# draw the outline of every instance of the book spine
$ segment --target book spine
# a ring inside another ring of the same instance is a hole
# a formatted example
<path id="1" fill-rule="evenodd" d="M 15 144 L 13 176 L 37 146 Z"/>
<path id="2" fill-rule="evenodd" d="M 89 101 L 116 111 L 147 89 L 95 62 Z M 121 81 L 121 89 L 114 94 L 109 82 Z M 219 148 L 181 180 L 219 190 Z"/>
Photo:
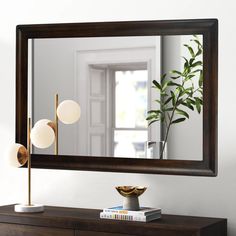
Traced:
<path id="1" fill-rule="evenodd" d="M 108 209 L 104 209 L 103 212 L 106 213 L 121 214 L 137 216 L 144 216 L 152 214 L 161 213 L 161 211 L 160 210 L 147 213 L 143 212 L 138 212 L 138 211 L 136 212 L 132 211 L 120 210 Z"/>
<path id="2" fill-rule="evenodd" d="M 146 222 L 146 216 L 134 215 L 123 214 L 109 213 L 101 212 L 100 214 L 100 218 L 107 219 L 120 220 L 129 221 L 133 221 Z"/>

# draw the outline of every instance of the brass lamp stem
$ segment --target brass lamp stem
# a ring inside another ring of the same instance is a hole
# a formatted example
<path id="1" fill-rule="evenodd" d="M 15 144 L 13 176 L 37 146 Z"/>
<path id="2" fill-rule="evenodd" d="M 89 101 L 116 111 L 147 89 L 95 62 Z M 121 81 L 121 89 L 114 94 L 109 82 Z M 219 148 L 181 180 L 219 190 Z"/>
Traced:
<path id="1" fill-rule="evenodd" d="M 55 124 L 55 149 L 54 151 L 55 155 L 58 155 L 58 118 L 57 114 L 58 100 L 58 94 L 55 94 L 55 122 L 54 120 Z"/>
<path id="2" fill-rule="evenodd" d="M 32 119 L 28 118 L 28 128 L 27 143 L 28 159 L 28 205 L 31 206 L 31 143 L 30 139 L 31 125 L 31 120 Z"/>

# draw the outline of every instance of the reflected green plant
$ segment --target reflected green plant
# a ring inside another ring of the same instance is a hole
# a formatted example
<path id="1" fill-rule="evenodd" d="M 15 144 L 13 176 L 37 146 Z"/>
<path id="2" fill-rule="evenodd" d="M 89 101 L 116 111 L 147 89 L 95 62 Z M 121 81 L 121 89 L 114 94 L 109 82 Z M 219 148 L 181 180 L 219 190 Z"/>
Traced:
<path id="1" fill-rule="evenodd" d="M 196 49 L 187 44 L 182 45 L 187 49 L 189 54 L 189 58 L 183 57 L 184 63 L 183 71 L 173 70 L 167 74 L 163 74 L 161 78 L 160 83 L 156 80 L 153 80 L 153 84 L 152 88 L 156 90 L 160 95 L 160 99 L 154 101 L 159 104 L 159 109 L 153 110 L 149 110 L 146 120 L 149 122 L 149 126 L 154 123 L 158 121 L 163 122 L 165 129 L 164 143 L 160 155 L 160 159 L 163 159 L 163 154 L 166 144 L 171 126 L 183 122 L 189 118 L 188 110 L 196 111 L 200 114 L 202 109 L 203 103 L 203 63 L 201 59 L 199 59 L 203 53 L 203 47 L 199 39 L 195 34 L 190 41 L 196 45 Z M 198 80 L 196 86 L 195 80 Z"/>

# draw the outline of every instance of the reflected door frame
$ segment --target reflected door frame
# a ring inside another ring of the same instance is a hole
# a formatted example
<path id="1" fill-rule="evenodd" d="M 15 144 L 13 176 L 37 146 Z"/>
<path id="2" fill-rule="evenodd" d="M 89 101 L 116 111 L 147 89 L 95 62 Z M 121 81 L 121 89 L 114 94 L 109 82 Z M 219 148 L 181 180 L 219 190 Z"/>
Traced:
<path id="1" fill-rule="evenodd" d="M 126 71 L 149 70 L 149 74 L 152 73 L 151 65 L 146 62 L 139 62 L 119 63 L 115 63 L 103 64 L 89 64 L 87 70 L 88 75 L 87 102 L 87 116 L 88 114 L 87 125 L 88 128 L 87 133 L 88 135 L 87 139 L 87 143 L 88 155 L 99 156 L 97 155 L 114 156 L 118 157 L 120 155 L 115 155 L 115 131 L 147 131 L 148 134 L 148 127 L 137 127 L 133 128 L 127 127 L 120 127 L 116 126 L 116 84 L 115 80 L 117 71 Z M 133 155 L 125 153 L 119 157 L 129 157 Z M 149 88 L 151 81 L 147 77 L 147 89 Z M 150 78 L 151 75 L 146 75 Z M 125 97 L 128 94 L 124 94 Z M 149 107 L 145 107 L 146 109 Z"/>

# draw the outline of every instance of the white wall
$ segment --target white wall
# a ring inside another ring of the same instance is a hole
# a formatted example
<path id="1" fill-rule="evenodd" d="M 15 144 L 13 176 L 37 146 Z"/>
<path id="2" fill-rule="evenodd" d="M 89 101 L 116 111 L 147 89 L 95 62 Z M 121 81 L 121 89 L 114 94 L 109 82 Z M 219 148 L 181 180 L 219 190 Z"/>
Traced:
<path id="1" fill-rule="evenodd" d="M 163 212 L 167 213 L 225 217 L 229 219 L 229 236 L 236 235 L 236 206 L 235 202 L 236 196 L 236 151 L 235 147 L 236 133 L 235 119 L 236 115 L 235 102 L 236 96 L 235 92 L 236 80 L 234 75 L 236 46 L 235 7 L 234 1 L 211 1 L 199 0 L 197 4 L 192 0 L 184 0 L 180 1 L 172 0 L 161 1 L 153 0 L 124 0 L 111 1 L 107 0 L 93 1 L 72 0 L 50 1 L 43 0 L 39 1 L 27 0 L 16 1 L 1 1 L 0 14 L 0 74 L 1 82 L 0 105 L 1 109 L 0 124 L 0 150 L 4 151 L 5 147 L 14 141 L 15 68 L 15 25 L 22 23 L 70 22 L 95 21 L 133 20 L 218 17 L 220 22 L 219 51 L 220 56 L 219 63 L 219 173 L 217 178 L 131 174 L 84 172 L 41 170 L 33 170 L 33 198 L 35 202 L 52 205 L 57 205 L 98 208 L 109 206 L 119 203 L 121 199 L 114 190 L 114 185 L 125 184 L 142 184 L 148 186 L 148 190 L 141 199 L 143 205 L 162 206 Z M 25 190 L 26 170 L 20 169 L 10 169 L 4 166 L 3 160 L 4 156 L 2 151 L 0 166 L 0 204 L 7 204 L 23 200 L 25 196 Z"/>

